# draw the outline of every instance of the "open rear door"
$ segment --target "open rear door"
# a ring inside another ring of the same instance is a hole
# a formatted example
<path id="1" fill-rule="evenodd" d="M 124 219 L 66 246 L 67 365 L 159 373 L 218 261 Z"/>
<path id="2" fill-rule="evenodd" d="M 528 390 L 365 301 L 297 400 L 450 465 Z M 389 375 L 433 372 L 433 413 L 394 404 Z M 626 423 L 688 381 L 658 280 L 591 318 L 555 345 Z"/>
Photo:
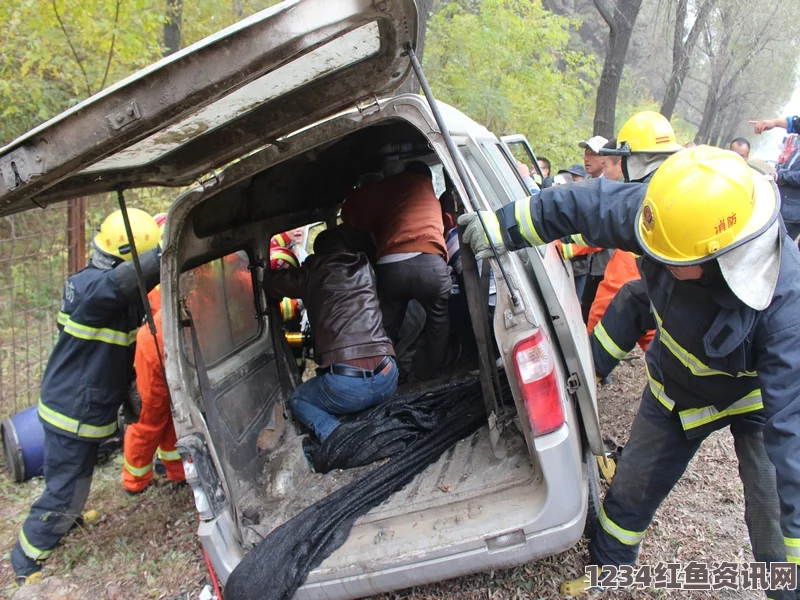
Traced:
<path id="1" fill-rule="evenodd" d="M 402 85 L 412 69 L 405 48 L 416 48 L 418 19 L 414 0 L 287 0 L 171 55 L 95 95 L 18 138 L 0 150 L 0 216 L 70 198 L 122 188 L 189 185 L 208 172 L 292 132 L 338 112 L 392 93 Z"/>
<path id="2" fill-rule="evenodd" d="M 570 388 L 577 398 L 586 435 L 591 451 L 597 456 L 604 455 L 605 450 L 600 429 L 596 393 L 596 382 L 591 347 L 570 270 L 566 269 L 561 255 L 553 245 L 527 249 L 530 262 L 552 319 L 552 326 L 555 331 L 570 374 Z M 504 136 L 500 140 L 514 157 L 525 162 L 524 156 L 538 166 L 530 145 L 523 135 Z"/>

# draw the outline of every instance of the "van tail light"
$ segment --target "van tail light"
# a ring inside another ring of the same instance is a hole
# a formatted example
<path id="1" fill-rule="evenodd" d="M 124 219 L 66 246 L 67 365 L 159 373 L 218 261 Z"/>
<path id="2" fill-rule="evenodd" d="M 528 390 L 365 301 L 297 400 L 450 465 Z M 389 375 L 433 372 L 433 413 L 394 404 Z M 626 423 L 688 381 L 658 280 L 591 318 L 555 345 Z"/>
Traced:
<path id="1" fill-rule="evenodd" d="M 555 431 L 564 423 L 564 415 L 557 375 L 553 350 L 545 334 L 539 329 L 530 337 L 518 343 L 514 349 L 514 361 L 519 384 L 534 436 L 539 436 Z"/>

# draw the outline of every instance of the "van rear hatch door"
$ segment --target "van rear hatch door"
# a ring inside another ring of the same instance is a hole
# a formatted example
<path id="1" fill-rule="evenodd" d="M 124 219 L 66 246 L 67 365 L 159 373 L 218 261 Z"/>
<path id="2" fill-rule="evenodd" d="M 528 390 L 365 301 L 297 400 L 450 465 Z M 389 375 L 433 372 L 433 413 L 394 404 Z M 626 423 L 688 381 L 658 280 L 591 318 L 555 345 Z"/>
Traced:
<path id="1" fill-rule="evenodd" d="M 527 249 L 530 262 L 551 316 L 553 328 L 557 335 L 570 376 L 569 387 L 577 398 L 589 446 L 594 455 L 602 456 L 605 452 L 599 421 L 599 416 L 596 398 L 596 380 L 590 343 L 582 316 L 580 304 L 575 293 L 574 282 L 560 253 L 551 245 Z M 520 160 L 536 165 L 536 158 L 526 138 L 522 135 L 502 136 L 501 141 L 513 156 Z"/>
<path id="2" fill-rule="evenodd" d="M 57 116 L 0 149 L 0 216 L 74 197 L 116 189 L 159 185 L 182 186 L 196 181 L 198 177 L 276 139 L 372 97 L 386 96 L 400 87 L 410 74 L 410 63 L 402 47 L 407 43 L 417 47 L 417 10 L 413 0 L 289 0 L 250 17 L 136 73 Z"/>

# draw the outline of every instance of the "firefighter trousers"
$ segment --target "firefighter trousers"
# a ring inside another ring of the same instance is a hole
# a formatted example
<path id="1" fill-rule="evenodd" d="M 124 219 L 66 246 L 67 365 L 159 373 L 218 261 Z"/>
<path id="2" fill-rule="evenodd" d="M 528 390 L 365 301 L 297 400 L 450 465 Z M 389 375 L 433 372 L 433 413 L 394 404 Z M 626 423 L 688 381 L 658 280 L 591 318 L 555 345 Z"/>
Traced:
<path id="1" fill-rule="evenodd" d="M 126 430 L 124 444 L 123 486 L 130 492 L 141 492 L 150 482 L 153 475 L 153 458 L 156 451 L 165 468 L 168 480 L 175 482 L 186 481 L 181 457 L 176 448 L 177 441 L 168 398 L 164 402 L 150 403 L 143 398 L 142 408 L 138 422 L 131 424 Z"/>
<path id="2" fill-rule="evenodd" d="M 633 565 L 636 561 L 641 541 L 657 509 L 683 474 L 688 464 L 711 429 L 703 435 L 691 439 L 687 438 L 677 414 L 666 415 L 658 405 L 658 400 L 646 389 L 628 441 L 605 499 L 590 545 L 592 560 L 599 565 Z M 786 562 L 783 536 L 780 526 L 780 509 L 774 468 L 765 451 L 762 432 L 763 420 L 760 416 L 743 414 L 729 421 L 745 495 L 745 518 L 756 562 Z M 768 598 L 786 600 L 795 599 L 794 591 L 769 591 Z"/>
<path id="3" fill-rule="evenodd" d="M 100 444 L 96 441 L 86 441 L 61 435 L 44 428 L 44 467 L 45 489 L 41 496 L 32 506 L 11 554 L 11 561 L 15 574 L 25 576 L 40 569 L 36 561 L 46 560 L 64 535 L 79 522 L 89 494 L 93 471 L 96 464 Z"/>

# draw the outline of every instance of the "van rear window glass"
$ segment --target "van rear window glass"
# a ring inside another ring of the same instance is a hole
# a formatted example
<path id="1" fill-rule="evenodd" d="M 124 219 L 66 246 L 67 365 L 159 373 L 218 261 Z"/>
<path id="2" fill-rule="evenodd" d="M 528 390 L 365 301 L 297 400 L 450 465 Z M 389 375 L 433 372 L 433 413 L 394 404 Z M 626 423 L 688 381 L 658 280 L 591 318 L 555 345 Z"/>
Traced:
<path id="1" fill-rule="evenodd" d="M 251 273 L 248 268 L 249 258 L 243 250 L 209 262 L 181 274 L 179 286 L 181 295 L 192 317 L 204 361 L 208 366 L 213 365 L 260 334 L 260 320 L 256 318 L 256 311 Z M 189 328 L 184 328 L 186 353 L 193 364 L 191 332 Z"/>

